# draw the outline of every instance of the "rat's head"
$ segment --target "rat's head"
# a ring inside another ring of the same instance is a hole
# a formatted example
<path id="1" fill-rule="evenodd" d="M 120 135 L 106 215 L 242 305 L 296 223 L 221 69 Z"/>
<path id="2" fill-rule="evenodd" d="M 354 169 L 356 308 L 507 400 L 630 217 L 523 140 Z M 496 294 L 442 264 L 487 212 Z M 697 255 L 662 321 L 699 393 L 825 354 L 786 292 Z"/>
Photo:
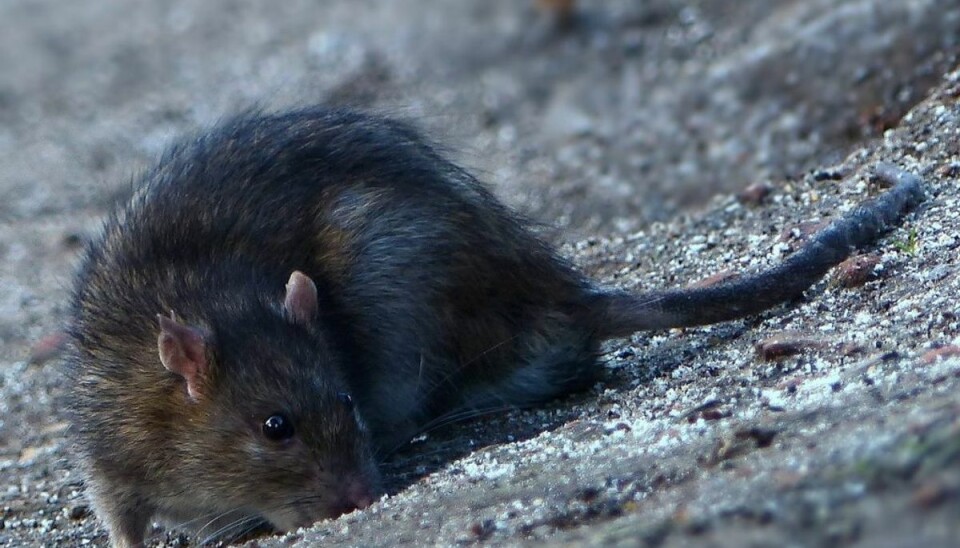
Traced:
<path id="1" fill-rule="evenodd" d="M 190 493 L 202 511 L 232 513 L 237 516 L 262 517 L 280 530 L 289 530 L 369 505 L 378 493 L 378 477 L 367 433 L 327 342 L 315 324 L 318 311 L 315 285 L 307 276 L 295 271 L 287 284 L 284 302 L 216 321 L 209 330 L 179 322 L 175 316 L 160 316 L 159 353 L 163 365 L 177 376 L 177 401 L 182 401 L 186 425 L 174 425 L 183 439 L 174 456 L 186 477 L 196 478 Z"/>

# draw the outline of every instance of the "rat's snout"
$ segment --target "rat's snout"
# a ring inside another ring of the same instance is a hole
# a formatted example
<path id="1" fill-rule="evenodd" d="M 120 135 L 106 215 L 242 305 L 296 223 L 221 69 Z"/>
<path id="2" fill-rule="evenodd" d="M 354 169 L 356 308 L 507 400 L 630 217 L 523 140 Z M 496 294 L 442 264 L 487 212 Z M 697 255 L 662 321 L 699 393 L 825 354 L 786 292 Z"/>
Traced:
<path id="1" fill-rule="evenodd" d="M 345 478 L 338 491 L 336 499 L 333 502 L 331 510 L 336 515 L 348 513 L 358 509 L 362 509 L 371 505 L 376 499 L 377 492 L 370 482 L 360 477 Z"/>

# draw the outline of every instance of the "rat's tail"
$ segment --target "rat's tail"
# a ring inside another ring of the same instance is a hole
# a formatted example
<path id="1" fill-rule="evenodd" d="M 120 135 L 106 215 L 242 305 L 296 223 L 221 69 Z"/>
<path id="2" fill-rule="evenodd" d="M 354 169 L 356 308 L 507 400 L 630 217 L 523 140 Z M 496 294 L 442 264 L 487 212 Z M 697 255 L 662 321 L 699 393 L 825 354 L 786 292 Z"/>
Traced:
<path id="1" fill-rule="evenodd" d="M 599 296 L 596 324 L 598 334 L 605 338 L 629 335 L 636 331 L 711 324 L 752 315 L 799 296 L 833 267 L 847 258 L 855 248 L 869 244 L 923 199 L 923 181 L 916 175 L 905 172 L 889 164 L 878 164 L 874 170 L 875 177 L 894 186 L 878 197 L 859 206 L 815 235 L 801 249 L 775 268 L 728 282 L 712 286 L 634 294 L 618 291 L 605 292 Z"/>

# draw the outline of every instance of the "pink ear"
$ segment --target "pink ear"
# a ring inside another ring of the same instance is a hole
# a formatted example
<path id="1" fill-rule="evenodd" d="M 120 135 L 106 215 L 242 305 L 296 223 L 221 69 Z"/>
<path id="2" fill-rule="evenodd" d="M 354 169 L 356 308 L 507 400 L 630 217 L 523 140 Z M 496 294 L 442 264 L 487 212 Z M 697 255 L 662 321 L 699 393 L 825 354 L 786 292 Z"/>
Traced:
<path id="1" fill-rule="evenodd" d="M 317 315 L 318 306 L 317 299 L 317 290 L 313 281 L 300 271 L 293 271 L 286 285 L 286 293 L 284 301 L 284 309 L 289 318 L 296 323 L 305 326 L 309 325 Z"/>
<path id="2" fill-rule="evenodd" d="M 206 352 L 206 341 L 201 330 L 179 323 L 173 311 L 169 317 L 157 314 L 161 330 L 158 339 L 158 348 L 160 359 L 166 369 L 181 376 L 186 381 L 188 395 L 194 401 L 198 401 L 202 396 L 202 382 L 208 371 L 208 364 Z"/>

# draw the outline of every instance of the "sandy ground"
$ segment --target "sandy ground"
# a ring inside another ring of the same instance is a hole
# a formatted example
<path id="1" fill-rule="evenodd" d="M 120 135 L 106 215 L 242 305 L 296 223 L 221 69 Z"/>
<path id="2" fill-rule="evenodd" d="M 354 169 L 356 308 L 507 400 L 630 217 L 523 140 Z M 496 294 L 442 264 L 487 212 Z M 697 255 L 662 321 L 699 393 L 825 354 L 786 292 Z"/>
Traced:
<path id="1" fill-rule="evenodd" d="M 572 24 L 560 26 L 530 2 L 475 0 L 208 2 L 7 0 L 0 13 L 0 545 L 75 545 L 107 541 L 83 499 L 58 402 L 67 389 L 52 352 L 79 245 L 92 233 L 129 181 L 174 138 L 255 103 L 270 109 L 315 102 L 357 105 L 417 120 L 508 202 L 544 223 L 545 233 L 591 275 L 613 286 L 647 288 L 684 285 L 723 271 L 750 271 L 776 262 L 793 244 L 790 234 L 878 192 L 866 175 L 876 160 L 894 162 L 925 177 L 929 199 L 870 252 L 880 259 L 875 280 L 844 289 L 832 277 L 811 289 L 804 300 L 753 319 L 709 328 L 640 335 L 607 345 L 603 384 L 540 409 L 511 412 L 429 433 L 385 464 L 392 495 L 366 510 L 283 537 L 261 537 L 259 545 L 523 544 L 788 545 L 950 546 L 960 543 L 960 324 L 958 317 L 960 129 L 960 7 L 952 0 L 581 1 Z M 797 354 L 765 360 L 755 345 L 776 335 L 799 341 Z M 767 183 L 772 193 L 760 203 L 741 203 L 733 194 L 753 183 Z M 157 528 L 156 544 L 193 545 L 197 539 Z"/>

